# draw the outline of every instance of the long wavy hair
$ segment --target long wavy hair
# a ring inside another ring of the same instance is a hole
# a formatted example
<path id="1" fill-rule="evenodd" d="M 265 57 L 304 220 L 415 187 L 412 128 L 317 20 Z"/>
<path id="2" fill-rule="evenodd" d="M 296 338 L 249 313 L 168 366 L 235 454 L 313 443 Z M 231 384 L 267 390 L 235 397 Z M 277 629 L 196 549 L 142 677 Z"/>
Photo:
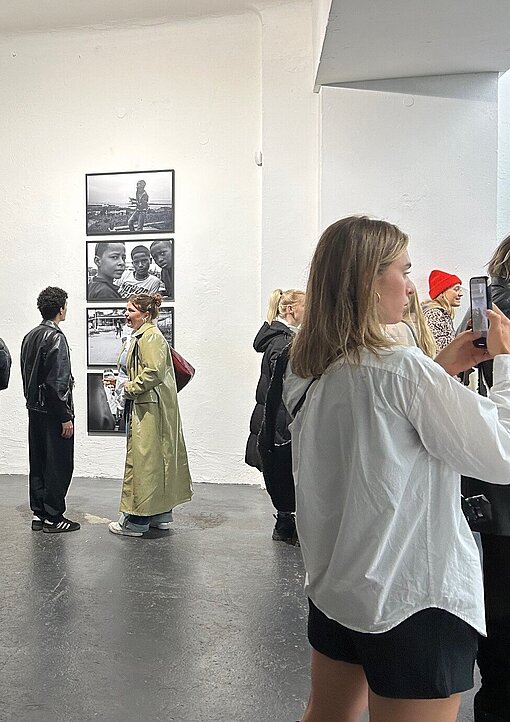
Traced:
<path id="1" fill-rule="evenodd" d="M 371 219 L 365 216 L 351 216 L 335 222 L 322 234 L 312 259 L 306 293 L 306 305 L 300 330 L 293 342 L 291 353 L 292 371 L 302 378 L 321 375 L 335 360 L 343 358 L 352 363 L 358 363 L 363 349 L 376 353 L 388 346 L 388 339 L 384 332 L 378 312 L 378 298 L 374 287 L 377 277 L 397 258 L 407 249 L 408 237 L 396 226 L 384 221 Z"/>
<path id="2" fill-rule="evenodd" d="M 510 234 L 503 239 L 494 252 L 487 266 L 488 272 L 491 277 L 500 277 L 506 281 L 510 281 Z"/>

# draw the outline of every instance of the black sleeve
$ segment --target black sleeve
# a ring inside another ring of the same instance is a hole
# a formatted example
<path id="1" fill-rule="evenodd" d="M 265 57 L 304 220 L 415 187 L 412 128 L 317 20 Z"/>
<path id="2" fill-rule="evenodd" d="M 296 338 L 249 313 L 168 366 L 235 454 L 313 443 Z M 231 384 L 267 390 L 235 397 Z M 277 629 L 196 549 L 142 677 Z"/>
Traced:
<path id="1" fill-rule="evenodd" d="M 0 340 L 0 389 L 2 390 L 7 388 L 9 382 L 11 365 L 12 361 L 11 356 L 7 347 L 1 338 Z"/>
<path id="2" fill-rule="evenodd" d="M 267 352 L 267 358 L 269 365 L 270 371 L 272 376 L 276 362 L 278 358 L 284 349 L 288 346 L 290 342 L 290 338 L 286 335 L 283 334 L 276 337 L 275 338 Z"/>
<path id="3" fill-rule="evenodd" d="M 510 319 L 510 290 L 508 285 L 500 285 L 499 283 L 491 284 L 491 292 L 492 300 L 505 315 Z M 493 383 L 493 360 L 490 360 L 479 363 L 479 370 L 481 371 L 483 380 L 486 386 L 490 389 Z"/>
<path id="4" fill-rule="evenodd" d="M 56 333 L 46 353 L 45 366 L 45 396 L 47 405 L 51 412 L 58 416 L 62 423 L 73 419 L 72 392 L 72 378 L 69 353 L 67 343 L 63 334 Z"/>
<path id="5" fill-rule="evenodd" d="M 507 284 L 501 285 L 498 283 L 492 283 L 491 286 L 491 292 L 492 300 L 505 315 L 510 318 L 510 289 Z"/>

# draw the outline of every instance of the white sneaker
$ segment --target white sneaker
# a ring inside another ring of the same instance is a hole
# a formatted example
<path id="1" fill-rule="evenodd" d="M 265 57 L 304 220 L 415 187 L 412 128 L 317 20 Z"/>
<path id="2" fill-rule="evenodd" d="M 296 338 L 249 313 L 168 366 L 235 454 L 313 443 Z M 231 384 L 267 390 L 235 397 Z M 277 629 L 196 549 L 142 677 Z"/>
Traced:
<path id="1" fill-rule="evenodd" d="M 120 524 L 117 520 L 109 524 L 108 527 L 109 531 L 114 534 L 135 537 L 139 537 L 144 536 L 142 532 L 133 531 L 125 526 Z"/>

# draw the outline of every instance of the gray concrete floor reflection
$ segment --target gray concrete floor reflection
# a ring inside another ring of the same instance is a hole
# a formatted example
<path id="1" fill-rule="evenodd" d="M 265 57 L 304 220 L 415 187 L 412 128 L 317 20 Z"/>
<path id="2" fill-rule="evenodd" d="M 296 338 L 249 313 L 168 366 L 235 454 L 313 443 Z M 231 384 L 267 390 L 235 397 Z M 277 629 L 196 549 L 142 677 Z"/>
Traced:
<path id="1" fill-rule="evenodd" d="M 2 531 L 0 629 L 0 720 L 30 720 L 136 722 L 147 719 L 189 722 L 296 722 L 304 709 L 309 680 L 309 651 L 306 639 L 306 601 L 303 595 L 303 571 L 299 549 L 271 541 L 272 510 L 265 492 L 257 488 L 234 485 L 196 485 L 194 500 L 175 511 L 175 524 L 169 532 L 152 531 L 142 539 L 111 536 L 105 525 L 118 514 L 119 480 L 74 479 L 68 498 L 68 516 L 82 523 L 82 530 L 73 534 L 50 535 L 31 531 L 26 476 L 0 476 L 1 494 L 0 517 Z M 458 722 L 471 722 L 472 694 L 466 694 Z"/>

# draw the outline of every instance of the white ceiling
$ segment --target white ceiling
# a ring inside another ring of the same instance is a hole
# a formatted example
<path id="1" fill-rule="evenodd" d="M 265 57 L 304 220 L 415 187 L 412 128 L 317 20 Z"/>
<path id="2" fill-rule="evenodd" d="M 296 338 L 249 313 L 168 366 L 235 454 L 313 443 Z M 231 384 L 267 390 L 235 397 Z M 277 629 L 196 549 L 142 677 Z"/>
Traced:
<path id="1" fill-rule="evenodd" d="M 508 70 L 510 66 L 510 0 L 378 0 L 332 0 L 331 9 L 316 80 L 317 85 L 395 78 Z M 232 15 L 287 4 L 290 0 L 0 0 L 0 34 L 11 34 L 46 31 L 77 27 L 160 23 L 203 16 Z"/>
<path id="2" fill-rule="evenodd" d="M 510 67 L 510 0 L 389 0 L 333 0 L 317 78 L 317 85 L 378 79 L 496 71 L 504 71 Z"/>
<path id="3" fill-rule="evenodd" d="M 0 0 L 0 33 L 20 33 L 45 31 L 73 27 L 162 22 L 204 16 L 237 14 L 274 5 L 284 4 L 285 0 L 52 0 Z"/>

